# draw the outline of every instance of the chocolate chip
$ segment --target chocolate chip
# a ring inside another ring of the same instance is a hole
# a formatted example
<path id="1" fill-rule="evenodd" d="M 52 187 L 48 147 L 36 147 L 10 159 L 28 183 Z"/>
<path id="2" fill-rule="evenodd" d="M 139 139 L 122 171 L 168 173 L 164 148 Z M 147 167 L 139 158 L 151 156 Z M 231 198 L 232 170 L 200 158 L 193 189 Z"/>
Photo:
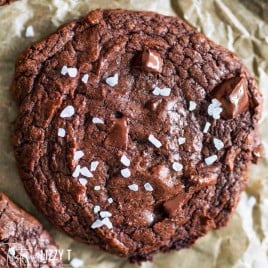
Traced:
<path id="1" fill-rule="evenodd" d="M 249 104 L 249 99 L 247 89 L 247 82 L 245 77 L 243 76 L 237 76 L 225 81 L 217 87 L 216 88 L 211 96 L 215 98 L 222 104 L 223 110 L 222 114 L 223 118 L 227 119 L 231 119 L 235 118 L 240 114 L 242 113 L 248 108 Z"/>
<path id="2" fill-rule="evenodd" d="M 163 99 L 154 99 L 147 101 L 145 104 L 145 108 L 146 108 L 151 111 L 156 111 L 159 105 L 161 104 L 162 100 Z"/>
<path id="3" fill-rule="evenodd" d="M 115 119 L 110 132 L 109 133 L 105 141 L 105 145 L 116 147 L 122 149 L 127 149 L 128 141 L 128 130 L 127 119 L 124 117 L 120 118 L 117 118 Z"/>
<path id="4" fill-rule="evenodd" d="M 180 210 L 181 211 L 184 204 L 187 203 L 190 198 L 190 194 L 188 193 L 183 192 L 181 193 L 180 193 L 171 199 L 163 203 L 163 207 L 165 211 L 169 216 L 169 217 L 173 217 L 179 214 Z"/>
<path id="5" fill-rule="evenodd" d="M 153 50 L 150 49 L 146 49 L 142 52 L 140 61 L 141 60 L 140 64 L 142 69 L 148 72 L 150 72 L 161 73 L 162 71 L 163 64 L 163 60 L 160 54 L 157 52 Z"/>

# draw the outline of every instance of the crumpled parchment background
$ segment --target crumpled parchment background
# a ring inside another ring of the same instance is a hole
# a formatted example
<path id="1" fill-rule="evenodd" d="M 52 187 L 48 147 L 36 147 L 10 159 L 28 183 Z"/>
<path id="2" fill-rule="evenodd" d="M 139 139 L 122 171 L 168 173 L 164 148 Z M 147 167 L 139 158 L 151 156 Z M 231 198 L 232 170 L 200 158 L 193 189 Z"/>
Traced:
<path id="1" fill-rule="evenodd" d="M 192 248 L 166 254 L 158 254 L 155 258 L 153 263 L 143 263 L 141 268 L 172 268 L 176 267 L 187 268 L 231 268 L 264 268 L 268 267 L 268 123 L 268 0 L 141 0 L 21 0 L 0 8 L 0 190 L 6 193 L 15 201 L 40 219 L 53 235 L 61 249 L 72 249 L 71 257 L 81 258 L 84 262 L 83 267 L 91 268 L 139 267 L 128 263 L 127 261 L 73 241 L 72 239 L 56 231 L 52 227 L 35 208 L 28 198 L 20 181 L 14 160 L 10 136 L 12 124 L 16 115 L 16 106 L 10 96 L 9 88 L 13 74 L 15 60 L 20 51 L 29 46 L 35 41 L 54 31 L 62 23 L 87 14 L 90 10 L 98 8 L 117 8 L 154 11 L 169 15 L 180 16 L 217 43 L 237 52 L 257 79 L 264 94 L 264 111 L 260 129 L 265 149 L 265 158 L 256 166 L 252 167 L 246 191 L 242 194 L 240 202 L 236 212 L 227 227 L 211 232 L 206 236 L 200 239 Z M 25 30 L 28 25 L 34 25 L 35 37 L 25 38 Z M 66 254 L 64 254 L 66 264 L 68 263 Z"/>

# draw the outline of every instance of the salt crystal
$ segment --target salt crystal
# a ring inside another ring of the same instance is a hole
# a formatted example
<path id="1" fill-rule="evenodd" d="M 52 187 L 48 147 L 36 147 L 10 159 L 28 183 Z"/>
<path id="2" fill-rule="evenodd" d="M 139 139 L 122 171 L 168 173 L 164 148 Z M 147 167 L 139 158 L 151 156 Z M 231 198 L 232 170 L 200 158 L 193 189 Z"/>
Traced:
<path id="1" fill-rule="evenodd" d="M 98 167 L 99 163 L 98 161 L 92 161 L 90 167 L 90 171 L 92 172 L 96 171 L 97 167 Z"/>
<path id="2" fill-rule="evenodd" d="M 106 82 L 109 86 L 113 87 L 118 84 L 118 74 L 117 73 L 113 76 L 109 76 L 111 77 L 106 78 Z"/>
<path id="3" fill-rule="evenodd" d="M 80 159 L 84 156 L 84 152 L 80 150 L 78 152 L 77 150 L 74 154 L 74 160 L 76 161 Z"/>
<path id="4" fill-rule="evenodd" d="M 162 90 L 158 87 L 155 87 L 152 92 L 154 95 L 159 96 L 161 91 Z"/>
<path id="5" fill-rule="evenodd" d="M 86 84 L 88 82 L 89 76 L 88 74 L 84 74 L 81 80 L 82 80 L 82 82 Z"/>
<path id="6" fill-rule="evenodd" d="M 73 78 L 77 76 L 78 71 L 77 68 L 73 67 L 69 67 L 71 68 L 68 68 L 68 75 Z"/>
<path id="7" fill-rule="evenodd" d="M 92 229 L 94 229 L 102 227 L 104 225 L 102 221 L 102 220 L 97 219 L 91 226 Z"/>
<path id="8" fill-rule="evenodd" d="M 216 161 L 217 161 L 217 155 L 212 155 L 212 156 L 205 158 L 205 162 L 208 166 L 212 164 Z"/>
<path id="9" fill-rule="evenodd" d="M 101 206 L 98 205 L 94 206 L 93 211 L 96 215 L 100 210 L 100 207 Z"/>
<path id="10" fill-rule="evenodd" d="M 97 117 L 93 117 L 92 122 L 94 124 L 104 124 L 104 123 L 103 119 L 101 119 Z"/>
<path id="11" fill-rule="evenodd" d="M 214 138 L 213 137 L 213 142 L 215 147 L 218 151 L 222 149 L 223 147 L 224 149 L 224 144 L 220 139 Z"/>
<path id="12" fill-rule="evenodd" d="M 148 139 L 155 147 L 159 148 L 163 145 L 162 144 L 159 140 L 154 137 L 154 135 L 150 134 L 148 138 Z"/>
<path id="13" fill-rule="evenodd" d="M 61 70 L 61 74 L 64 75 L 66 75 L 68 72 L 68 67 L 65 65 L 64 65 Z"/>
<path id="14" fill-rule="evenodd" d="M 136 191 L 134 192 L 138 191 L 138 185 L 136 184 L 131 184 L 133 185 L 129 185 L 128 188 L 132 191 Z"/>
<path id="15" fill-rule="evenodd" d="M 26 28 L 25 35 L 27 37 L 33 37 L 34 35 L 34 30 L 32 25 L 30 25 Z"/>
<path id="16" fill-rule="evenodd" d="M 127 156 L 123 155 L 122 156 L 120 160 L 121 163 L 126 166 L 130 166 L 130 160 Z"/>
<path id="17" fill-rule="evenodd" d="M 79 176 L 80 172 L 80 170 L 81 166 L 79 164 L 75 169 L 72 175 L 74 178 L 75 176 L 75 178 Z"/>
<path id="18" fill-rule="evenodd" d="M 177 171 L 178 172 L 182 170 L 183 169 L 183 165 L 177 162 L 174 162 L 172 165 L 173 170 Z"/>
<path id="19" fill-rule="evenodd" d="M 113 198 L 109 197 L 111 198 L 107 198 L 109 199 L 107 200 L 109 204 L 112 204 L 113 202 Z"/>
<path id="20" fill-rule="evenodd" d="M 68 105 L 68 106 L 64 108 L 60 115 L 60 117 L 64 118 L 73 116 L 75 112 L 74 107 L 70 105 Z"/>
<path id="21" fill-rule="evenodd" d="M 211 123 L 210 122 L 206 122 L 203 132 L 204 133 L 208 133 L 209 129 L 211 125 Z"/>
<path id="22" fill-rule="evenodd" d="M 93 175 L 89 170 L 87 167 L 84 167 L 80 169 L 80 173 L 84 176 L 90 178 L 94 177 L 93 176 Z"/>
<path id="23" fill-rule="evenodd" d="M 102 220 L 103 225 L 105 225 L 108 229 L 112 229 L 113 227 L 113 226 L 109 218 L 107 217 Z"/>
<path id="24" fill-rule="evenodd" d="M 65 129 L 61 128 L 59 128 L 58 131 L 58 136 L 61 137 L 65 137 L 66 132 Z"/>
<path id="25" fill-rule="evenodd" d="M 220 119 L 220 115 L 223 109 L 222 110 L 221 103 L 216 99 L 212 99 L 212 103 L 208 106 L 208 114 L 214 118 L 215 119 Z"/>
<path id="26" fill-rule="evenodd" d="M 101 219 L 102 218 L 110 217 L 113 215 L 108 211 L 101 211 L 100 214 Z"/>
<path id="27" fill-rule="evenodd" d="M 197 105 L 195 102 L 191 101 L 189 103 L 189 111 L 194 111 L 196 109 Z"/>
<path id="28" fill-rule="evenodd" d="M 121 170 L 121 175 L 125 178 L 129 178 L 131 176 L 131 172 L 130 172 L 129 168 L 126 168 Z"/>
<path id="29" fill-rule="evenodd" d="M 160 91 L 160 95 L 162 96 L 166 96 L 165 97 L 169 96 L 171 92 L 171 88 L 164 88 Z"/>
<path id="30" fill-rule="evenodd" d="M 10 247 L 9 249 L 8 247 L 8 254 L 14 257 L 16 253 L 14 248 Z"/>
<path id="31" fill-rule="evenodd" d="M 185 143 L 186 142 L 186 138 L 183 137 L 179 137 L 178 140 L 179 145 L 181 145 Z"/>
<path id="32" fill-rule="evenodd" d="M 171 92 L 171 88 L 164 88 L 162 89 L 158 87 L 155 87 L 152 92 L 154 95 L 159 96 L 159 95 L 161 96 L 165 96 L 165 97 L 169 96 Z"/>
<path id="33" fill-rule="evenodd" d="M 83 178 L 79 178 L 79 181 L 81 185 L 86 186 L 87 182 L 88 183 L 87 179 Z"/>
<path id="34" fill-rule="evenodd" d="M 102 188 L 100 186 L 94 186 L 94 190 L 98 191 Z"/>
<path id="35" fill-rule="evenodd" d="M 76 258 L 73 258 L 71 262 L 70 261 L 70 266 L 71 264 L 72 268 L 79 268 L 83 266 L 84 265 L 84 261 L 80 259 Z"/>
<path id="36" fill-rule="evenodd" d="M 146 191 L 151 191 L 149 192 L 153 191 L 153 188 L 150 183 L 149 184 L 148 182 L 144 184 L 144 187 Z"/>

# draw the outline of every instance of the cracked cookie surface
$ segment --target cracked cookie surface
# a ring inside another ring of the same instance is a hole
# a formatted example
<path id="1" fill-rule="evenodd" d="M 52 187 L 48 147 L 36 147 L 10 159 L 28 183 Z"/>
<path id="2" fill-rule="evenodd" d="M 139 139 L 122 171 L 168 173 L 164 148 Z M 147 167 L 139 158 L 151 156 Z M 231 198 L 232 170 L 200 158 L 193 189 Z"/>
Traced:
<path id="1" fill-rule="evenodd" d="M 249 164 L 258 158 L 259 141 L 257 127 L 261 109 L 261 95 L 254 80 L 237 56 L 212 42 L 179 19 L 148 12 L 140 12 L 117 10 L 95 10 L 85 18 L 65 24 L 54 34 L 30 47 L 18 59 L 12 90 L 20 109 L 14 132 L 14 148 L 22 180 L 35 205 L 44 213 L 53 224 L 77 240 L 100 247 L 110 252 L 129 258 L 133 261 L 150 260 L 154 253 L 187 247 L 211 229 L 225 225 L 235 208 L 246 180 Z"/>

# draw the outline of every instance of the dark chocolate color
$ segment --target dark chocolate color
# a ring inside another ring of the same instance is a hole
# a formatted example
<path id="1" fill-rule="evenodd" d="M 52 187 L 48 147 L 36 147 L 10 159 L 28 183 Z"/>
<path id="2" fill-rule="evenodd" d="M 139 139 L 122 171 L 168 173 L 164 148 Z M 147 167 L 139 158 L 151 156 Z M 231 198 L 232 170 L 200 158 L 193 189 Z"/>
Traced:
<path id="1" fill-rule="evenodd" d="M 257 126 L 261 110 L 261 95 L 255 81 L 236 55 L 212 42 L 179 19 L 148 12 L 140 12 L 117 10 L 98 10 L 92 12 L 85 18 L 65 24 L 54 34 L 30 47 L 19 57 L 12 89 L 20 109 L 14 132 L 14 148 L 22 180 L 35 205 L 44 213 L 53 224 L 74 238 L 89 244 L 96 245 L 110 252 L 129 258 L 133 261 L 150 260 L 154 253 L 187 247 L 210 230 L 225 225 L 236 206 L 246 181 L 250 163 L 256 160 L 259 143 Z M 101 214 L 92 212 L 96 205 L 113 215 L 109 218 L 112 225 L 91 229 L 92 224 L 101 219 Z M 91 161 L 99 161 L 99 165 L 89 178 L 83 176 L 71 177 L 78 164 L 84 168 L 90 168 Z M 223 115 L 218 120 L 208 115 L 208 108 L 216 96 L 222 102 Z M 144 51 L 157 54 L 162 64 L 161 68 L 148 69 L 148 55 L 141 61 Z M 235 95 L 239 84 L 243 84 L 243 94 L 238 106 L 227 108 L 231 94 Z M 78 74 L 74 77 L 61 73 L 63 65 L 78 68 Z M 60 118 L 61 111 L 70 104 L 76 112 L 70 117 Z M 124 153 L 130 160 L 130 166 L 123 165 L 119 160 Z M 85 154 L 80 160 L 74 160 L 74 153 L 80 150 Z M 63 128 L 66 132 L 65 137 L 58 137 L 58 128 Z M 207 121 L 212 125 L 207 133 L 202 133 Z M 95 117 L 102 119 L 104 123 L 92 124 Z M 178 137 L 184 137 L 186 141 L 179 146 Z M 216 149 L 214 138 L 220 139 L 221 143 L 216 143 L 220 150 Z M 208 166 L 211 160 L 210 156 L 217 157 L 216 161 Z M 89 75 L 88 81 L 82 82 L 85 73 Z M 94 186 L 100 186 L 100 190 L 94 190 Z M 111 196 L 114 202 L 107 202 Z M 149 136 L 155 145 L 148 141 Z M 78 181 L 83 177 L 83 182 Z"/>

